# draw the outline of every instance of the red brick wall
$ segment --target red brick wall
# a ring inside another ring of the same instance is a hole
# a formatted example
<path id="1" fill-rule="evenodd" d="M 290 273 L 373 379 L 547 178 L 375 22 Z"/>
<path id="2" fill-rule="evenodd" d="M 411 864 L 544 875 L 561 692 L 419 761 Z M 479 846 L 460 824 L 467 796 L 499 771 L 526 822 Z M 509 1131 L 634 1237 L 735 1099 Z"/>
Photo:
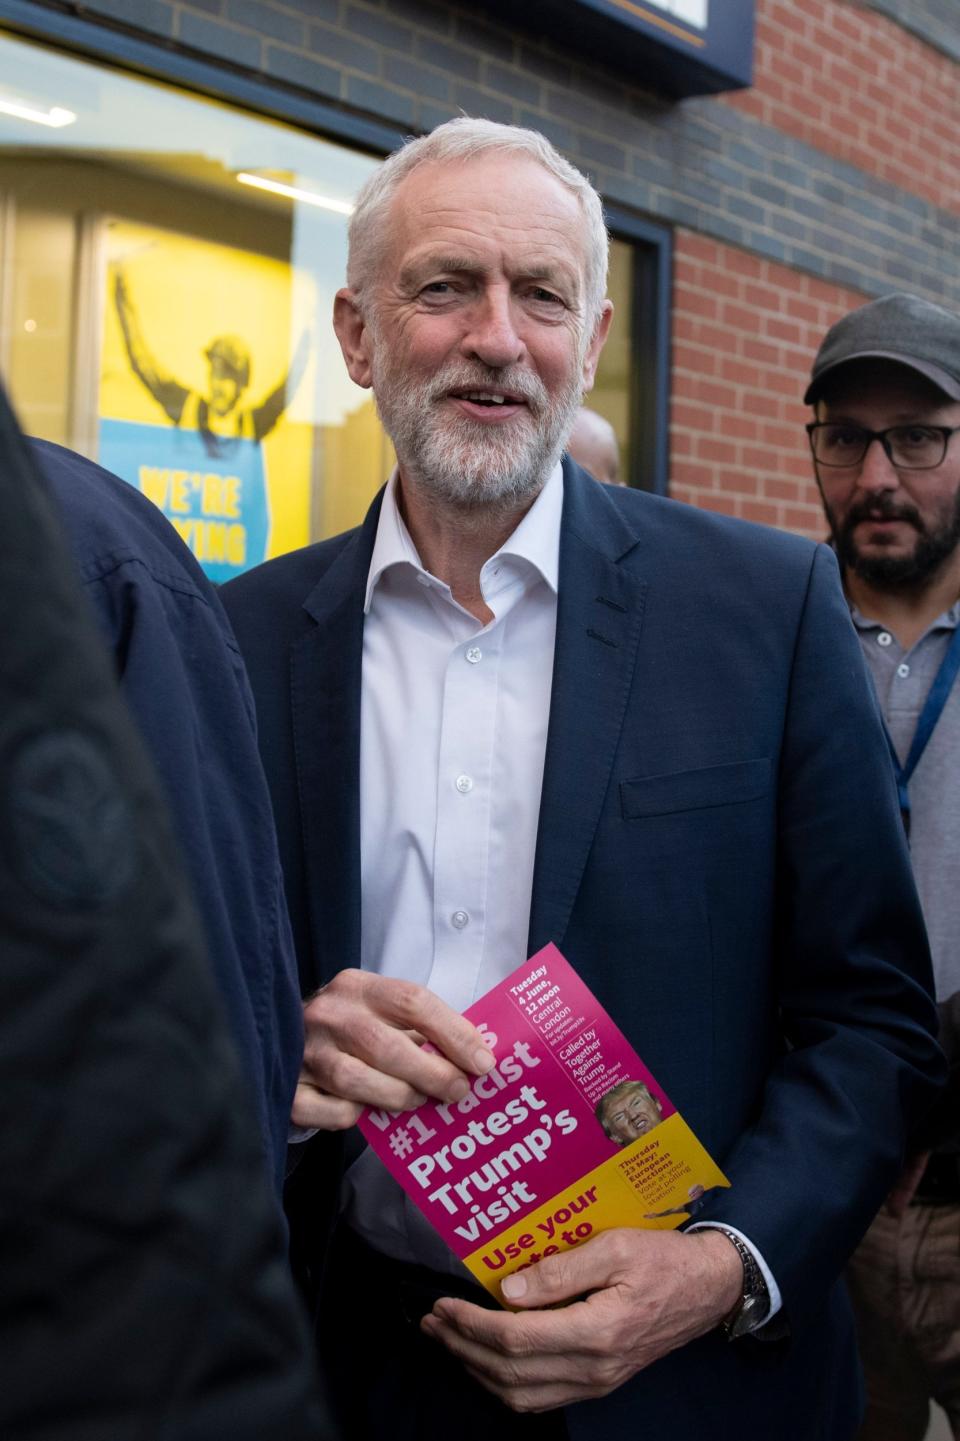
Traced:
<path id="1" fill-rule="evenodd" d="M 824 523 L 812 478 L 804 426 L 811 413 L 802 403 L 812 358 L 828 326 L 867 298 L 689 231 L 675 233 L 672 332 L 671 469 L 670 492 L 673 497 L 705 508 L 821 537 Z"/>
<path id="2" fill-rule="evenodd" d="M 845 162 L 960 214 L 960 94 L 956 63 L 880 14 L 861 8 L 854 0 L 757 0 L 754 87 L 725 96 L 722 101 Z"/>

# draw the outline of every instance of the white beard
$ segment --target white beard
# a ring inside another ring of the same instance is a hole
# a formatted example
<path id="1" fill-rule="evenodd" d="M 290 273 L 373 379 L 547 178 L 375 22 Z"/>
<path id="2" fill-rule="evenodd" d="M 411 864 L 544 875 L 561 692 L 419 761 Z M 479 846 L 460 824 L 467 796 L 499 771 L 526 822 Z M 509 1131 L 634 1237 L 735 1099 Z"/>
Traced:
<path id="1" fill-rule="evenodd" d="M 373 387 L 380 417 L 395 446 L 402 473 L 424 492 L 441 501 L 463 508 L 511 508 L 535 498 L 559 460 L 583 396 L 579 365 L 564 390 L 552 399 L 539 377 L 520 367 L 495 369 L 465 362 L 451 362 L 428 381 L 412 388 L 383 361 L 383 347 L 377 346 L 373 363 Z M 465 415 L 450 415 L 440 404 L 449 392 L 495 386 L 527 401 L 526 409 L 504 425 L 486 426 Z"/>

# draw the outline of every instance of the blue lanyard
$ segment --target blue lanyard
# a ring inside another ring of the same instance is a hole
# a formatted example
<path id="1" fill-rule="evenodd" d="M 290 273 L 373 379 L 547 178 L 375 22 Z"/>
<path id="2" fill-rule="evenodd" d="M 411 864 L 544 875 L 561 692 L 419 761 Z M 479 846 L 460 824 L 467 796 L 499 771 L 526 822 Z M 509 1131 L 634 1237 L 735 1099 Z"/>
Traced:
<path id="1" fill-rule="evenodd" d="M 954 630 L 952 638 L 929 691 L 917 724 L 906 762 L 901 765 L 888 730 L 884 727 L 894 770 L 902 819 L 908 838 L 910 833 L 910 805 L 908 784 L 938 722 L 960 669 L 960 624 Z"/>

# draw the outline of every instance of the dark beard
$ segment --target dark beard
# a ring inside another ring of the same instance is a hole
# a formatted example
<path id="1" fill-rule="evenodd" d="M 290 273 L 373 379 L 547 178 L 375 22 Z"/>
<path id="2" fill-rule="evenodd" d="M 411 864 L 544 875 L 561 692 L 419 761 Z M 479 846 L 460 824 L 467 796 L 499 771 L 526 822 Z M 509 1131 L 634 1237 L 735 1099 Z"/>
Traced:
<path id="1" fill-rule="evenodd" d="M 960 490 L 954 500 L 952 515 L 945 522 L 928 531 L 915 507 L 895 504 L 886 493 L 851 508 L 841 526 L 837 526 L 829 510 L 827 514 L 834 546 L 842 571 L 850 570 L 867 583 L 880 589 L 907 590 L 921 589 L 952 555 L 960 542 Z M 896 556 L 876 555 L 865 556 L 860 553 L 853 537 L 856 525 L 873 518 L 896 519 L 913 524 L 919 538 L 911 555 Z"/>

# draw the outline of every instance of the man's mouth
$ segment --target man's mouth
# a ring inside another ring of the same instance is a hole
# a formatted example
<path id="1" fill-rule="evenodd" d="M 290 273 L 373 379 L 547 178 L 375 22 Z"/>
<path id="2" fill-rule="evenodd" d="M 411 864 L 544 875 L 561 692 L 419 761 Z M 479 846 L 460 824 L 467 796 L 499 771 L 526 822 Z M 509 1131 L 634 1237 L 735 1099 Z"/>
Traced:
<path id="1" fill-rule="evenodd" d="M 509 423 L 518 416 L 531 414 L 528 401 L 515 391 L 493 386 L 462 386 L 447 390 L 443 397 L 448 403 L 452 403 L 460 414 L 479 426 L 495 426 Z"/>
<path id="2" fill-rule="evenodd" d="M 860 511 L 848 518 L 847 527 L 850 532 L 860 526 L 886 527 L 898 524 L 907 525 L 918 530 L 922 529 L 919 519 L 914 513 L 906 513 L 892 512 L 885 510 Z"/>
<path id="3" fill-rule="evenodd" d="M 885 515 L 883 516 L 868 516 L 864 517 L 856 523 L 871 526 L 885 526 L 909 523 L 903 517 L 889 516 Z"/>
<path id="4" fill-rule="evenodd" d="M 486 407 L 518 406 L 527 404 L 522 398 L 510 392 L 500 390 L 474 389 L 459 389 L 449 392 L 451 398 Z"/>

